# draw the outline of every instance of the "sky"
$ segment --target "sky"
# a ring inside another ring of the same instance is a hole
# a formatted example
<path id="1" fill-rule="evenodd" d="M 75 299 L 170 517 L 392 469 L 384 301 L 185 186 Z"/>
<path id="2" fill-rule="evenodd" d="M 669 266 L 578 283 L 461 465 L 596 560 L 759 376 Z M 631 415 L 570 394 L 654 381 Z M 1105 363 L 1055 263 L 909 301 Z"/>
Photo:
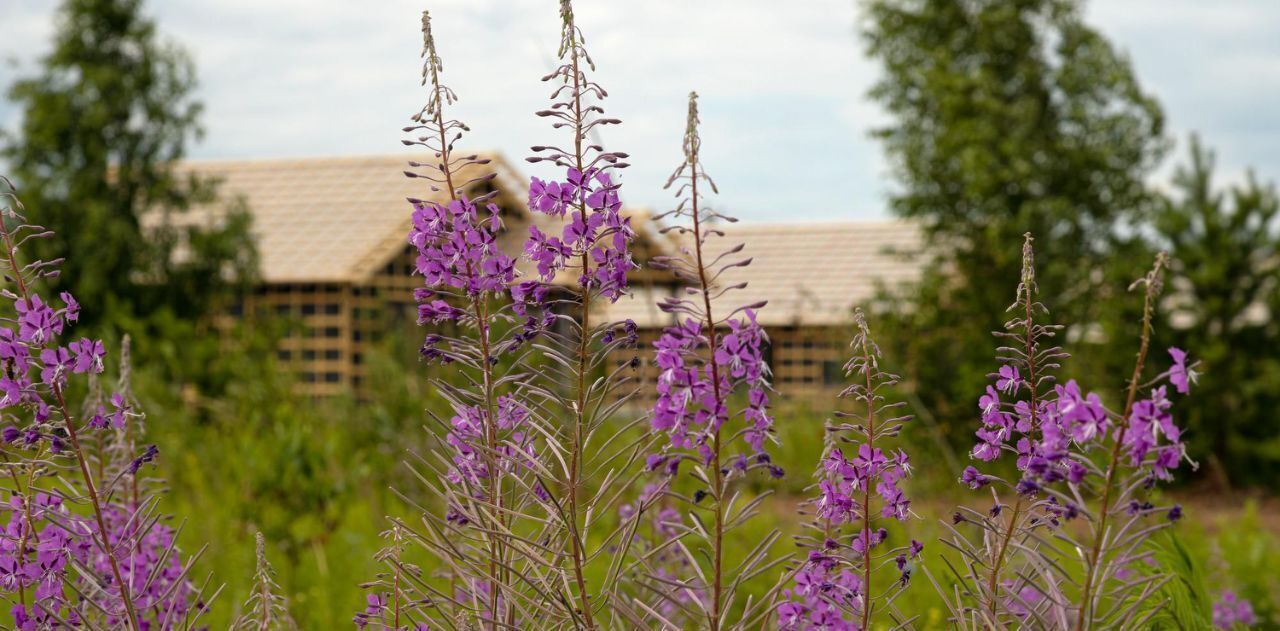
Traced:
<path id="1" fill-rule="evenodd" d="M 598 68 L 595 78 L 610 92 L 605 109 L 624 124 L 604 129 L 603 139 L 608 148 L 632 154 L 621 189 L 626 203 L 662 211 L 673 205 L 662 184 L 679 163 L 687 93 L 696 89 L 701 96 L 704 164 L 720 186 L 719 208 L 751 222 L 887 218 L 886 198 L 894 186 L 879 144 L 868 135 L 887 118 L 865 95 L 877 78 L 878 65 L 866 57 L 857 34 L 862 18 L 857 0 L 646 0 L 642 2 L 579 0 L 574 9 Z M 539 79 L 553 67 L 559 31 L 557 0 L 271 0 L 149 0 L 146 10 L 157 18 L 162 33 L 188 48 L 197 65 L 206 134 L 190 153 L 193 158 L 252 158 L 406 153 L 400 130 L 422 105 L 419 14 L 426 3 L 430 8 L 446 81 L 461 97 L 452 112 L 473 129 L 463 146 L 500 150 L 516 162 L 529 154 L 528 147 L 567 138 L 533 113 L 547 105 L 550 88 Z M 1160 99 L 1177 146 L 1172 158 L 1183 159 L 1187 134 L 1195 130 L 1216 151 L 1223 180 L 1239 180 L 1251 165 L 1263 179 L 1280 180 L 1280 3 L 1264 0 L 1094 0 L 1086 5 L 1086 18 L 1131 57 L 1144 87 Z M 2 0 L 0 14 L 0 86 L 32 72 L 52 33 L 55 3 L 51 0 Z M 19 112 L 0 99 L 0 127 L 13 129 Z M 1173 161 L 1154 176 L 1158 184 L 1168 180 Z M 548 176 L 544 167 L 529 165 L 530 174 Z"/>

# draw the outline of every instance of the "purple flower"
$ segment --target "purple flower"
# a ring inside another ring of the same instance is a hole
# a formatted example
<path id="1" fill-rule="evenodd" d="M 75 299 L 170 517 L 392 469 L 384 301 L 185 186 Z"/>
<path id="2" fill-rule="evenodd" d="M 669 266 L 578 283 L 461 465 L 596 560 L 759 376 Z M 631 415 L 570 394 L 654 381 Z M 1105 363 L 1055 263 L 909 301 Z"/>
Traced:
<path id="1" fill-rule="evenodd" d="M 428 301 L 421 301 L 418 305 L 418 324 L 450 322 L 460 320 L 466 313 L 443 300 L 437 299 Z"/>
<path id="2" fill-rule="evenodd" d="M 909 554 L 911 558 L 918 558 L 924 548 L 922 543 L 912 538 L 909 548 Z"/>
<path id="3" fill-rule="evenodd" d="M 575 196 L 576 189 L 571 185 L 563 185 L 559 182 L 546 182 L 534 176 L 530 181 L 528 206 L 532 209 L 549 215 L 562 216 Z"/>
<path id="4" fill-rule="evenodd" d="M 963 472 L 960 481 L 973 489 L 977 489 L 982 487 L 989 483 L 988 478 L 973 466 L 967 466 Z"/>
<path id="5" fill-rule="evenodd" d="M 108 417 L 113 428 L 122 429 L 126 427 L 126 419 L 131 414 L 132 410 L 124 396 L 119 393 L 114 393 L 110 400 L 112 409 Z"/>
<path id="6" fill-rule="evenodd" d="M 572 249 L 556 237 L 549 237 L 535 226 L 531 226 L 529 238 L 525 244 L 524 255 L 531 261 L 535 263 L 541 280 L 547 282 L 553 279 L 557 270 L 564 268 L 568 260 L 573 254 Z"/>
<path id="7" fill-rule="evenodd" d="M 65 306 L 63 313 L 64 319 L 68 322 L 77 322 L 80 310 L 80 305 L 70 293 L 65 291 L 60 293 L 60 299 L 64 302 Z"/>
<path id="8" fill-rule="evenodd" d="M 708 433 L 718 430 L 728 417 L 727 398 L 736 387 L 744 387 L 748 393 L 748 406 L 741 412 L 745 425 L 743 436 L 752 453 L 763 453 L 765 441 L 772 431 L 772 418 L 768 413 L 767 383 L 762 348 L 766 338 L 749 309 L 745 319 L 728 321 L 730 333 L 725 335 L 714 354 L 714 365 L 725 368 L 717 373 L 697 352 L 708 340 L 701 334 L 701 324 L 689 317 L 679 326 L 668 327 L 654 345 L 656 362 L 660 370 L 657 386 L 658 396 L 651 418 L 652 428 L 670 435 L 672 447 L 695 450 L 705 459 Z M 712 384 L 716 373 L 719 379 L 719 384 Z"/>
<path id="9" fill-rule="evenodd" d="M 91 340 L 85 337 L 78 341 L 73 341 L 69 346 L 70 351 L 76 356 L 72 368 L 73 372 L 80 374 L 91 372 L 100 374 L 103 370 L 103 358 L 106 352 L 103 343 L 99 340 Z"/>
<path id="10" fill-rule="evenodd" d="M 45 384 L 52 386 L 60 386 L 65 383 L 67 374 L 71 372 L 72 364 L 71 355 L 67 348 L 61 347 L 42 349 L 40 356 L 42 366 L 41 373 L 41 381 Z"/>
<path id="11" fill-rule="evenodd" d="M 1031 612 L 1028 607 L 1033 608 L 1045 599 L 1045 597 L 1038 588 L 1032 585 L 1028 585 L 1018 589 L 1016 597 L 1010 597 L 1006 599 L 1006 607 L 1016 616 L 1025 620 L 1031 616 Z M 1014 584 L 1013 581 L 1005 581 L 1006 588 L 1012 588 Z"/>
<path id="12" fill-rule="evenodd" d="M 158 455 L 158 449 L 156 445 L 148 445 L 142 454 L 129 463 L 128 469 L 130 474 L 136 474 L 143 464 L 153 462 Z"/>
<path id="13" fill-rule="evenodd" d="M 1129 419 L 1123 442 L 1130 466 L 1147 468 L 1153 477 L 1163 480 L 1171 479 L 1171 471 L 1177 468 L 1185 457 L 1185 449 L 1181 441 L 1181 431 L 1174 422 L 1170 410 L 1172 403 L 1167 399 L 1164 386 L 1153 388 L 1149 397 L 1135 403 Z"/>
<path id="14" fill-rule="evenodd" d="M 385 596 L 379 593 L 368 593 L 366 596 L 367 607 L 365 612 L 370 616 L 375 617 L 380 616 L 386 607 L 386 601 Z"/>
<path id="15" fill-rule="evenodd" d="M 507 476 L 534 465 L 537 455 L 532 435 L 528 428 L 529 412 L 513 395 L 503 395 L 497 398 L 496 416 L 492 423 L 500 440 L 492 457 L 486 458 L 482 452 L 490 422 L 484 408 L 473 406 L 460 406 L 455 408 L 455 416 L 450 420 L 451 430 L 446 434 L 445 443 L 452 451 L 453 466 L 445 475 L 447 481 L 461 486 L 466 492 L 478 499 L 484 499 L 485 482 L 493 475 Z M 534 496 L 546 502 L 550 497 L 545 487 L 534 483 Z M 462 525 L 472 520 L 455 510 L 459 519 L 453 520 Z M 490 467 L 496 467 L 497 471 L 491 471 Z"/>
<path id="16" fill-rule="evenodd" d="M 533 226 L 524 249 L 525 257 L 536 265 L 541 280 L 548 283 L 559 270 L 583 265 L 584 256 L 590 269 L 578 269 L 577 283 L 614 302 L 627 292 L 627 274 L 637 266 L 631 258 L 630 245 L 635 235 L 628 218 L 622 216 L 618 187 L 603 170 L 589 170 L 585 173 L 569 167 L 565 182 L 545 182 L 537 178 L 531 179 L 529 204 L 531 209 L 557 216 L 569 215 L 560 236 L 552 236 Z"/>
<path id="17" fill-rule="evenodd" d="M 1257 618 L 1250 601 L 1239 597 L 1231 590 L 1224 590 L 1217 601 L 1212 606 L 1212 617 L 1214 626 L 1221 629 L 1231 629 L 1238 625 L 1251 626 L 1258 623 Z"/>
<path id="18" fill-rule="evenodd" d="M 1015 393 L 1021 385 L 1023 381 L 1017 368 L 1007 364 L 1001 366 L 998 373 L 998 378 L 996 386 L 1000 391 L 1011 395 Z"/>
<path id="19" fill-rule="evenodd" d="M 468 199 L 452 200 L 447 206 L 433 202 L 418 203 L 412 217 L 413 225 L 408 241 L 419 251 L 415 270 L 425 278 L 427 285 L 453 288 L 474 297 L 484 294 L 504 294 L 515 275 L 514 259 L 500 252 L 496 243 L 496 235 L 502 229 L 499 209 L 491 204 L 486 207 L 488 218 L 482 220 L 475 205 Z"/>
<path id="20" fill-rule="evenodd" d="M 107 418 L 104 414 L 105 410 L 101 406 L 97 406 L 92 415 L 86 423 L 86 426 L 92 429 L 106 429 L 109 425 Z"/>
<path id="21" fill-rule="evenodd" d="M 896 436 L 908 417 L 885 414 L 888 418 L 852 415 L 858 420 L 842 426 L 826 428 L 826 454 L 818 471 L 818 496 L 812 501 L 816 518 L 811 526 L 824 537 L 803 537 L 799 540 L 810 546 L 809 559 L 795 576 L 793 586 L 783 592 L 785 601 L 778 610 L 780 629 L 860 629 L 866 610 L 880 608 L 867 600 L 884 596 L 885 586 L 864 584 L 862 576 L 892 561 L 899 573 L 897 581 L 904 588 L 910 580 L 915 566 L 910 560 L 919 558 L 924 546 L 913 538 L 907 546 L 884 550 L 890 532 L 877 519 L 907 520 L 910 504 L 899 484 L 912 473 L 908 455 L 901 449 L 889 452 L 878 441 Z M 854 312 L 859 332 L 852 345 L 858 352 L 845 366 L 854 383 L 840 394 L 868 407 L 880 405 L 877 389 L 898 379 L 879 370 L 879 352 L 870 336 L 861 310 Z M 842 446 L 856 443 L 856 456 L 847 459 Z M 884 407 L 868 414 L 883 414 Z"/>
<path id="22" fill-rule="evenodd" d="M 1174 361 L 1174 365 L 1168 370 L 1168 377 L 1171 382 L 1179 393 L 1184 394 L 1189 393 L 1189 384 L 1197 381 L 1198 375 L 1186 366 L 1187 355 L 1185 351 L 1175 347 L 1169 347 L 1168 352 Z"/>
<path id="23" fill-rule="evenodd" d="M 15 301 L 14 305 L 18 315 L 19 329 L 19 336 L 22 341 L 38 345 L 43 345 L 55 335 L 62 332 L 63 324 L 51 307 L 45 304 L 38 294 L 32 294 L 29 299 L 20 299 Z"/>

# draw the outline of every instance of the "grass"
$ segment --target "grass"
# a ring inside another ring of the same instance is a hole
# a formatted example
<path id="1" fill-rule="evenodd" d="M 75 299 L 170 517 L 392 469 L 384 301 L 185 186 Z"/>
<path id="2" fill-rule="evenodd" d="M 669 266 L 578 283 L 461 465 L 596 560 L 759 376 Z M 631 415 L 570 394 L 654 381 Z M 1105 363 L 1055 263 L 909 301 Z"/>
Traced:
<path id="1" fill-rule="evenodd" d="M 401 363 L 385 358 L 374 365 L 380 389 L 365 404 L 346 398 L 315 403 L 281 394 L 278 384 L 242 390 L 197 411 L 159 388 L 141 388 L 149 408 L 150 430 L 163 455 L 158 473 L 170 482 L 167 510 L 188 520 L 181 540 L 188 551 L 209 543 L 209 552 L 198 568 L 226 586 L 206 621 L 213 628 L 222 628 L 238 614 L 253 575 L 253 532 L 261 529 L 297 622 L 306 629 L 344 628 L 365 602 L 358 585 L 373 578 L 380 568 L 372 556 L 381 546 L 386 514 L 412 518 L 410 508 L 390 490 L 394 487 L 414 496 L 419 487 L 401 463 L 404 450 L 427 445 L 422 407 L 438 405 L 420 386 L 421 372 L 400 370 Z M 1165 594 L 1178 608 L 1206 614 L 1209 600 L 1228 587 L 1252 601 L 1266 629 L 1280 624 L 1280 579 L 1272 569 L 1280 565 L 1280 502 L 1257 497 L 1241 505 L 1232 499 L 1184 494 L 1178 496 L 1188 515 L 1161 553 L 1189 568 L 1173 582 L 1182 592 Z M 799 531 L 801 519 L 797 511 L 821 450 L 822 413 L 796 406 L 780 413 L 778 425 L 786 442 L 775 450 L 775 460 L 787 470 L 787 479 L 776 482 L 754 475 L 747 488 L 756 493 L 769 489 L 776 493 L 758 519 L 733 535 L 728 567 L 749 550 L 753 542 L 775 528 L 784 532 L 774 551 L 781 554 L 793 549 L 790 535 Z M 926 543 L 925 563 L 936 577 L 944 574 L 937 538 L 956 501 L 979 502 L 980 496 L 961 487 L 924 427 L 916 427 L 901 439 L 918 467 L 911 485 L 914 511 L 922 518 L 892 531 L 894 537 L 911 536 Z M 931 583 L 917 569 L 915 581 L 897 602 L 902 611 L 918 616 L 919 628 L 943 626 L 946 612 Z M 745 589 L 758 594 L 768 586 L 760 579 Z M 1160 618 L 1166 628 L 1179 628 L 1177 616 Z"/>

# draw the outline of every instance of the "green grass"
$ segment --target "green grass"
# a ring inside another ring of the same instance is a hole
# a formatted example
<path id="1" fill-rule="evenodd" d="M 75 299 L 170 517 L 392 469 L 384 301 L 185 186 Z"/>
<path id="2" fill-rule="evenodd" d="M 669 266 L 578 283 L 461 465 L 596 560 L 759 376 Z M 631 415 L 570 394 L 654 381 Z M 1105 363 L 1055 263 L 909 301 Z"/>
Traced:
<path id="1" fill-rule="evenodd" d="M 416 498 L 420 487 L 401 463 L 405 450 L 428 445 L 422 408 L 438 404 L 422 388 L 420 371 L 405 371 L 390 361 L 375 367 L 379 389 L 367 404 L 344 399 L 316 403 L 280 394 L 280 384 L 261 384 L 230 393 L 225 399 L 195 409 L 159 388 L 141 388 L 148 408 L 150 433 L 162 450 L 158 473 L 169 481 L 167 510 L 187 520 L 181 543 L 188 552 L 208 543 L 208 552 L 197 568 L 226 586 L 206 621 L 213 628 L 223 628 L 238 613 L 253 574 L 253 532 L 261 529 L 297 622 L 305 629 L 344 629 L 365 601 L 358 584 L 373 579 L 380 568 L 372 556 L 381 546 L 386 514 L 417 521 L 409 508 L 390 490 L 393 486 Z M 1272 629 L 1278 621 L 1280 541 L 1275 531 L 1280 515 L 1273 501 L 1252 501 L 1242 507 L 1187 498 L 1187 516 L 1172 538 L 1160 538 L 1161 557 L 1176 573 L 1162 595 L 1171 605 L 1158 619 L 1162 628 L 1194 628 L 1221 589 L 1230 588 L 1253 602 L 1260 618 Z M 759 518 L 732 536 L 727 556 L 731 568 L 758 538 L 777 528 L 784 534 L 774 551 L 782 555 L 794 549 L 791 536 L 800 530 L 797 508 L 820 453 L 823 413 L 797 408 L 782 411 L 777 424 L 787 441 L 774 451 L 789 475 L 779 483 L 754 475 L 746 487 L 752 492 L 775 491 Z M 918 468 L 911 485 L 918 520 L 908 523 L 909 535 L 926 543 L 925 563 L 936 577 L 946 573 L 937 556 L 943 549 L 936 541 L 955 501 L 981 501 L 961 487 L 924 427 L 915 427 L 903 439 Z M 917 570 L 914 581 L 897 602 L 901 610 L 918 617 L 918 628 L 936 628 L 945 622 L 946 612 L 931 583 Z M 757 580 L 746 591 L 761 593 L 769 581 Z M 902 526 L 892 535 L 906 541 Z"/>

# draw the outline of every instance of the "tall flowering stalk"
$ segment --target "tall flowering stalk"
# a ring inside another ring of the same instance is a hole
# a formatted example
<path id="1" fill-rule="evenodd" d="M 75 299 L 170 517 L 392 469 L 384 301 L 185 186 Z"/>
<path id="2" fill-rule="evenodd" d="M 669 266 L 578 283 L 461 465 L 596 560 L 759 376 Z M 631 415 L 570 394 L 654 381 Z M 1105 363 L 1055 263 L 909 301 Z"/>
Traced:
<path id="1" fill-rule="evenodd" d="M 531 419 L 546 442 L 550 515 L 557 529 L 551 548 L 564 551 L 553 561 L 565 574 L 557 601 L 570 604 L 565 621 L 586 629 L 617 626 L 599 619 L 619 593 L 622 563 L 633 540 L 636 518 L 609 521 L 640 472 L 637 461 L 648 439 L 642 438 L 618 448 L 616 440 L 629 435 L 641 419 L 626 419 L 623 407 L 635 392 L 630 367 L 615 368 L 607 361 L 612 354 L 635 343 L 635 324 L 597 320 L 600 306 L 619 300 L 628 293 L 628 274 L 635 268 L 629 247 L 636 234 L 622 211 L 616 169 L 626 168 L 625 153 L 605 149 L 593 138 L 601 127 L 621 122 L 605 116 L 602 104 L 608 93 L 588 74 L 595 69 L 569 0 L 560 1 L 561 37 L 558 53 L 561 65 L 542 79 L 553 84 L 551 107 L 536 113 L 569 133 L 568 143 L 533 147 L 530 163 L 550 163 L 563 173 L 563 179 L 530 179 L 529 210 L 547 215 L 549 231 L 532 226 L 524 255 L 537 272 L 537 278 L 516 285 L 516 296 L 543 304 L 542 314 L 558 324 L 543 331 L 540 387 L 532 391 L 542 400 Z M 591 565 L 601 563 L 604 579 L 593 584 Z"/>
<path id="2" fill-rule="evenodd" d="M 725 303 L 717 299 L 734 288 L 720 285 L 719 276 L 727 269 L 748 265 L 751 260 L 737 258 L 741 245 L 712 260 L 706 249 L 708 239 L 722 234 L 713 225 L 717 220 L 734 221 L 706 206 L 705 189 L 717 190 L 701 164 L 697 94 L 691 92 L 683 147 L 686 160 L 672 175 L 667 186 L 674 186 L 681 203 L 666 216 L 682 221 L 667 228 L 683 236 L 688 244 L 683 256 L 661 258 L 656 263 L 673 271 L 687 286 L 684 298 L 671 297 L 659 305 L 663 311 L 674 315 L 678 323 L 666 328 L 654 345 L 660 375 L 657 382 L 658 397 L 651 413 L 651 429 L 668 437 L 664 449 L 648 458 L 648 468 L 675 477 L 684 462 L 699 488 L 691 498 L 668 489 L 667 493 L 688 505 L 693 526 L 684 526 L 684 534 L 672 542 L 693 562 L 698 574 L 697 581 L 675 584 L 685 593 L 705 593 L 700 598 L 668 599 L 669 604 L 690 610 L 712 630 L 738 628 L 767 614 L 767 599 L 746 604 L 740 621 L 728 621 L 739 585 L 783 562 L 769 559 L 769 549 L 778 536 L 776 531 L 763 538 L 736 569 L 725 566 L 726 534 L 753 516 L 767 493 L 741 503 L 732 487 L 752 469 L 763 469 L 780 478 L 783 471 L 771 462 L 765 445 L 775 439 L 768 407 L 769 369 L 762 356 L 768 338 L 755 317 L 763 302 L 717 313 L 714 307 Z M 661 587 L 673 585 L 667 577 L 651 575 L 650 580 Z M 676 626 L 651 606 L 646 609 L 668 627 Z"/>
<path id="3" fill-rule="evenodd" d="M 93 388 L 85 407 L 90 426 L 110 425 L 110 431 L 92 459 L 101 471 L 110 539 L 116 542 L 119 557 L 143 627 L 164 629 L 181 628 L 203 614 L 209 603 L 202 601 L 203 587 L 197 588 L 190 579 L 191 568 L 208 546 L 185 560 L 176 546 L 181 528 L 169 526 L 167 517 L 156 512 L 163 489 L 159 480 L 144 476 L 144 465 L 155 461 L 159 450 L 153 445 L 139 444 L 145 433 L 147 417 L 133 392 L 130 339 L 127 335 L 121 342 L 117 387 L 109 401 L 101 402 L 97 388 Z M 99 575 L 106 576 L 109 562 L 105 554 L 95 553 L 89 556 Z"/>
<path id="4" fill-rule="evenodd" d="M 634 628 L 652 627 L 651 617 L 661 618 L 670 628 L 687 628 L 702 618 L 692 610 L 692 603 L 705 601 L 705 582 L 690 577 L 696 572 L 694 562 L 680 547 L 671 544 L 688 532 L 687 520 L 672 503 L 663 501 L 663 492 L 667 485 L 665 480 L 648 483 L 635 504 L 625 504 L 621 509 L 623 519 L 638 526 L 632 532 L 632 557 L 628 572 L 631 585 L 635 589 L 622 597 L 632 599 L 638 606 L 628 606 L 625 602 L 614 604 L 619 616 Z"/>
<path id="5" fill-rule="evenodd" d="M 1161 481 L 1172 480 L 1172 472 L 1188 457 L 1181 441 L 1181 429 L 1173 422 L 1168 386 L 1185 395 L 1196 378 L 1193 366 L 1188 366 L 1186 352 L 1176 348 L 1167 349 L 1173 365 L 1149 381 L 1143 377 L 1149 358 L 1152 319 L 1162 287 L 1166 255 L 1160 252 L 1151 271 L 1133 284 L 1130 289 L 1142 288 L 1144 296 L 1139 348 L 1126 393 L 1123 412 L 1112 420 L 1110 447 L 1102 443 L 1093 448 L 1105 455 L 1099 460 L 1085 450 L 1090 473 L 1101 478 L 1100 487 L 1093 490 L 1101 498 L 1086 513 L 1090 527 L 1088 536 L 1079 541 L 1068 539 L 1079 549 L 1088 550 L 1083 557 L 1084 575 L 1075 629 L 1107 628 L 1129 619 L 1138 604 L 1168 579 L 1157 573 L 1148 578 L 1131 579 L 1130 565 L 1148 560 L 1152 554 L 1142 546 L 1153 532 L 1182 518 L 1181 506 L 1157 507 L 1150 500 L 1148 491 Z M 1153 524 L 1149 520 L 1154 514 L 1165 518 Z"/>
<path id="6" fill-rule="evenodd" d="M 58 274 L 58 261 L 21 262 L 21 247 L 28 239 L 49 237 L 52 233 L 28 223 L 10 181 L 0 178 L 5 203 L 0 213 L 0 240 L 8 285 L 0 294 L 12 304 L 11 314 L 0 318 L 0 417 L 4 475 L 11 481 L 8 519 L 0 539 L 0 590 L 10 602 L 13 628 L 24 630 L 69 626 L 173 629 L 185 626 L 204 612 L 175 543 L 177 534 L 156 511 L 158 498 L 139 477 L 143 466 L 158 457 L 155 446 L 137 449 L 134 437 L 142 418 L 128 389 L 127 350 L 123 355 L 120 390 L 104 406 L 95 384 L 79 415 L 71 413 L 67 392 L 73 377 L 102 373 L 105 348 L 101 341 L 82 338 L 67 343 L 66 329 L 78 320 L 80 306 L 69 293 L 61 293 L 58 307 L 40 294 L 40 280 Z"/>
<path id="7" fill-rule="evenodd" d="M 910 417 L 900 414 L 901 403 L 887 403 L 882 391 L 898 382 L 898 376 L 880 370 L 881 353 L 871 336 L 862 310 L 855 311 L 857 333 L 851 344 L 854 355 L 845 365 L 845 373 L 856 380 L 839 394 L 854 401 L 856 412 L 836 412 L 837 422 L 828 424 L 825 432 L 823 458 L 817 473 L 819 496 L 811 502 L 815 516 L 807 534 L 797 538 L 799 544 L 810 551 L 794 575 L 778 610 L 780 629 L 789 631 L 870 629 L 876 612 L 900 626 L 909 620 L 892 603 L 910 581 L 912 570 L 924 546 L 916 541 L 890 548 L 888 544 L 889 533 L 880 520 L 905 521 L 910 515 L 909 502 L 899 485 L 911 473 L 909 459 L 905 451 L 888 452 L 888 441 L 896 437 Z M 886 585 L 874 583 L 875 577 L 886 567 L 896 567 L 897 577 Z M 855 455 L 846 457 L 846 447 Z"/>
<path id="8" fill-rule="evenodd" d="M 1024 240 L 1022 270 L 1014 301 L 1006 310 L 1013 315 L 1002 330 L 992 333 L 1000 341 L 996 356 L 1001 365 L 978 403 L 981 424 L 971 456 L 982 462 L 992 462 L 1011 449 L 1018 454 L 1017 469 L 1024 472 L 1029 465 L 1032 447 L 1039 435 L 1046 401 L 1051 398 L 1056 372 L 1066 354 L 1053 341 L 1062 326 L 1040 321 L 1049 311 L 1038 301 L 1032 236 L 1028 234 Z M 1005 603 L 1018 599 L 1017 593 L 1033 593 L 1022 584 L 1027 580 L 1024 568 L 1010 569 L 1010 557 L 1019 556 L 1027 542 L 1034 539 L 1036 530 L 1051 526 L 1053 505 L 1018 490 L 1019 483 L 983 473 L 971 465 L 961 475 L 961 482 L 975 489 L 990 485 L 993 499 L 992 509 L 984 513 L 964 506 L 953 520 L 955 525 L 965 522 L 978 525 L 982 539 L 976 544 L 953 528 L 947 544 L 961 551 L 966 558 L 965 573 L 953 570 L 965 590 L 965 597 L 977 605 L 967 609 L 966 623 L 976 627 L 1002 626 L 1016 622 Z M 1003 503 L 997 490 L 998 486 L 1014 497 L 1012 507 Z M 1021 573 L 1019 580 L 1007 579 Z"/>
<path id="9" fill-rule="evenodd" d="M 1016 456 L 1017 483 L 971 466 L 962 473 L 961 482 L 975 489 L 990 486 L 994 502 L 989 512 L 960 508 L 946 543 L 961 553 L 963 571 L 947 560 L 958 588 L 948 601 L 957 625 L 978 628 L 1024 625 L 1087 628 L 1124 621 L 1166 578 L 1159 573 L 1133 572 L 1132 565 L 1151 558 L 1144 543 L 1153 532 L 1181 518 L 1181 507 L 1155 508 L 1146 495 L 1160 480 L 1168 480 L 1185 456 L 1165 387 L 1157 383 L 1166 379 L 1184 394 L 1194 376 L 1180 349 L 1169 349 L 1175 365 L 1150 382 L 1141 382 L 1149 347 L 1151 317 L 1160 288 L 1164 255 L 1136 286 L 1145 288 L 1143 325 L 1138 356 L 1121 413 L 1106 407 L 1098 394 L 1083 391 L 1074 379 L 1055 385 L 1053 373 L 1066 353 L 1048 342 L 1061 327 L 1036 322 L 1048 310 L 1037 301 L 1031 235 L 1027 236 L 1018 300 L 1009 309 L 1017 314 L 997 336 L 1009 344 L 998 349 L 1002 364 L 978 404 L 983 423 L 972 456 L 988 463 L 1009 452 Z M 1063 522 L 1085 518 L 1089 537 L 1081 542 Z M 962 533 L 963 523 L 977 528 L 981 540 L 974 542 Z M 1016 494 L 1012 507 L 1002 502 L 997 486 Z M 1074 562 L 1084 562 L 1078 573 L 1070 570 Z M 1124 516 L 1120 525 L 1106 523 Z M 1151 523 L 1156 514 L 1166 518 Z"/>
<path id="10" fill-rule="evenodd" d="M 416 539 L 439 556 L 456 585 L 456 593 L 431 592 L 432 598 L 407 598 L 406 572 L 413 571 L 400 562 L 401 535 L 409 531 L 404 523 L 393 524 L 394 541 L 380 558 L 390 566 L 390 575 L 371 585 L 369 610 L 355 619 L 359 627 L 375 620 L 395 630 L 433 615 L 483 620 L 493 629 L 511 616 L 502 588 L 510 571 L 509 552 L 501 535 L 509 523 L 511 477 L 517 464 L 527 460 L 519 427 L 524 408 L 505 389 L 498 359 L 517 348 L 520 340 L 508 325 L 515 319 L 509 302 L 511 285 L 515 278 L 515 260 L 498 249 L 496 240 L 503 227 L 499 210 L 483 196 L 472 200 L 465 194 L 469 188 L 494 176 L 483 168 L 487 161 L 454 150 L 467 126 L 446 116 L 446 108 L 456 101 L 455 93 L 441 82 L 443 64 L 437 52 L 428 12 L 423 12 L 423 85 L 430 85 L 427 103 L 404 131 L 421 135 L 402 141 L 407 145 L 424 147 L 435 159 L 430 163 L 411 162 L 407 176 L 426 180 L 432 192 L 443 193 L 445 201 L 410 200 L 413 210 L 409 242 L 418 252 L 415 272 L 424 277 L 424 286 L 415 291 L 419 323 L 436 325 L 419 350 L 424 360 L 450 364 L 464 376 L 465 387 L 443 380 L 432 383 L 454 410 L 451 419 L 434 417 L 443 436 L 438 460 L 419 456 L 419 463 L 433 474 L 421 476 L 446 506 L 443 518 L 424 510 L 424 532 L 416 533 Z M 434 589 L 424 583 L 419 589 Z"/>
<path id="11" fill-rule="evenodd" d="M 275 577 L 275 571 L 266 554 L 265 537 L 258 531 L 255 535 L 255 572 L 251 592 L 244 604 L 245 611 L 231 626 L 232 631 L 287 631 L 297 628 L 289 613 L 287 599 L 279 593 L 280 589 Z"/>

